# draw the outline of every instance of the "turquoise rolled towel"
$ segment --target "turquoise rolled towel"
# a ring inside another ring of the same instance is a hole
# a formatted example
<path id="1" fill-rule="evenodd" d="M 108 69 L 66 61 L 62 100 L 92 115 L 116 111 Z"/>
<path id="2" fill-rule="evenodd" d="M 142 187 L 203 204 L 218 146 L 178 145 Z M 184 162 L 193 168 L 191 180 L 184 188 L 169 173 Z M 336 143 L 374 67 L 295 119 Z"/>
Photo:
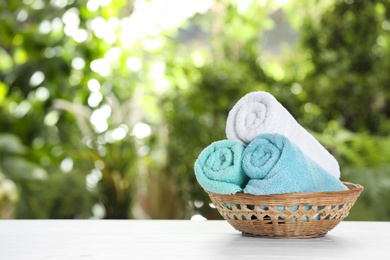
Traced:
<path id="1" fill-rule="evenodd" d="M 243 166 L 244 172 L 251 178 L 244 189 L 244 193 L 256 195 L 282 194 L 300 192 L 319 192 L 347 190 L 347 187 L 343 185 L 341 181 L 325 170 L 318 164 L 305 155 L 298 147 L 287 138 L 278 134 L 261 134 L 246 147 L 243 153 Z"/>
<path id="2" fill-rule="evenodd" d="M 245 148 L 241 143 L 230 140 L 222 140 L 220 141 L 214 142 L 205 148 L 200 154 L 195 163 L 194 167 L 196 178 L 200 185 L 205 189 L 212 192 L 222 194 L 234 194 L 242 191 L 248 180 L 248 178 L 245 174 L 242 168 L 242 155 Z"/>

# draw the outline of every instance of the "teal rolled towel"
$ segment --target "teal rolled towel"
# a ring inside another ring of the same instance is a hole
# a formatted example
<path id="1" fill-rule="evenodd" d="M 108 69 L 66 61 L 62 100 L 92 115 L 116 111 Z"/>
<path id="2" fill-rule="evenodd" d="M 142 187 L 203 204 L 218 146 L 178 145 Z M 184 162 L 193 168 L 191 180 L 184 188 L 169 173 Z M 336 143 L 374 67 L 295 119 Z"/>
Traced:
<path id="1" fill-rule="evenodd" d="M 241 143 L 230 140 L 222 140 L 220 141 L 214 142 L 205 148 L 200 154 L 195 163 L 194 167 L 196 178 L 200 185 L 205 189 L 212 192 L 222 194 L 234 194 L 238 192 L 242 192 L 243 187 L 247 184 L 248 178 L 245 174 L 242 168 L 242 155 L 245 148 Z"/>
<path id="2" fill-rule="evenodd" d="M 341 181 L 325 170 L 318 164 L 305 155 L 298 147 L 287 138 L 278 134 L 261 134 L 246 147 L 243 154 L 243 169 L 250 179 L 243 191 L 249 194 L 260 195 L 279 194 L 301 192 L 319 192 L 347 190 L 347 187 L 343 185 Z"/>

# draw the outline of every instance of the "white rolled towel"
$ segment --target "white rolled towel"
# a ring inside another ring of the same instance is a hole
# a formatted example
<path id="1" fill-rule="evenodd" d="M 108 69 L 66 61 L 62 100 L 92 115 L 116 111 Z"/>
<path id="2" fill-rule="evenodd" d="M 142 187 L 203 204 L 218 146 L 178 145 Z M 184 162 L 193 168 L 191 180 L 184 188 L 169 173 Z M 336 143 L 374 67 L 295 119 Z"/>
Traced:
<path id="1" fill-rule="evenodd" d="M 231 110 L 228 115 L 226 127 L 226 134 L 228 139 L 238 141 L 245 145 L 249 144 L 253 140 L 260 134 L 269 133 L 274 133 L 283 135 L 300 148 L 303 153 L 321 166 L 325 170 L 337 178 L 340 178 L 340 170 L 338 162 L 307 130 L 303 128 L 287 110 L 276 100 L 274 96 L 266 92 L 261 91 L 250 93 L 241 98 L 234 106 Z"/>

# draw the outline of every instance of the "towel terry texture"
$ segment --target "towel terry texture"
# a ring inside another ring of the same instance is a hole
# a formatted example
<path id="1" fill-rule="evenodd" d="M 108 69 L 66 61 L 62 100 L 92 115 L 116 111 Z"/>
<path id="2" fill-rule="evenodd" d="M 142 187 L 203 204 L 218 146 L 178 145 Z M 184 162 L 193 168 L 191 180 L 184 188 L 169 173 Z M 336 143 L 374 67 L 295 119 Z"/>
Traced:
<path id="1" fill-rule="evenodd" d="M 245 172 L 250 178 L 244 189 L 244 193 L 258 195 L 281 194 L 299 192 L 319 192 L 347 190 L 347 187 L 343 185 L 341 181 L 326 171 L 319 165 L 308 157 L 293 143 L 289 139 L 282 135 L 276 134 L 261 134 L 245 148 L 242 157 L 242 166 Z"/>
<path id="2" fill-rule="evenodd" d="M 260 91 L 250 93 L 241 98 L 234 106 L 229 113 L 226 124 L 226 134 L 228 139 L 238 141 L 245 145 L 249 144 L 253 140 L 260 134 L 273 133 L 279 134 L 286 137 L 301 149 L 303 153 L 317 163 L 336 178 L 340 178 L 340 169 L 337 161 L 310 133 L 302 127 L 286 109 L 270 94 L 266 92 Z"/>
<path id="3" fill-rule="evenodd" d="M 196 161 L 194 166 L 196 178 L 199 183 L 204 189 L 221 194 L 234 194 L 242 191 L 248 180 L 248 178 L 245 174 L 242 168 L 242 155 L 245 148 L 241 143 L 230 140 L 223 140 L 214 142 L 205 148 L 200 154 Z"/>

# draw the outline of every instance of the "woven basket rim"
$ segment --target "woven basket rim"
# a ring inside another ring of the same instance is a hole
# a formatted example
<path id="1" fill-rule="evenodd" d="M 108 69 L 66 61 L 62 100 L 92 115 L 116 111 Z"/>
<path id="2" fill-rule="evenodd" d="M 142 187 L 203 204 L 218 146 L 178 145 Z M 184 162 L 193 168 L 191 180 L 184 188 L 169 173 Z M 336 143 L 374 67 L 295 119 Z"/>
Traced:
<path id="1" fill-rule="evenodd" d="M 362 185 L 349 182 L 345 182 L 341 182 L 346 186 L 347 186 L 348 190 L 337 191 L 325 192 L 301 192 L 293 193 L 279 194 L 263 195 L 259 195 L 247 194 L 242 192 L 238 192 L 235 194 L 223 194 L 215 193 L 211 191 L 205 189 L 206 192 L 211 195 L 223 198 L 234 198 L 238 199 L 242 198 L 263 199 L 301 199 L 317 197 L 331 197 L 346 196 L 351 195 L 356 193 L 360 193 L 365 189 Z"/>
<path id="2" fill-rule="evenodd" d="M 348 190 L 329 192 L 308 192 L 266 195 L 255 195 L 243 193 L 242 192 L 231 195 L 218 194 L 205 190 L 208 195 L 220 214 L 227 222 L 244 235 L 253 236 L 279 238 L 305 238 L 322 237 L 345 218 L 361 193 L 364 189 L 362 185 L 348 182 L 343 182 L 348 188 Z"/>

